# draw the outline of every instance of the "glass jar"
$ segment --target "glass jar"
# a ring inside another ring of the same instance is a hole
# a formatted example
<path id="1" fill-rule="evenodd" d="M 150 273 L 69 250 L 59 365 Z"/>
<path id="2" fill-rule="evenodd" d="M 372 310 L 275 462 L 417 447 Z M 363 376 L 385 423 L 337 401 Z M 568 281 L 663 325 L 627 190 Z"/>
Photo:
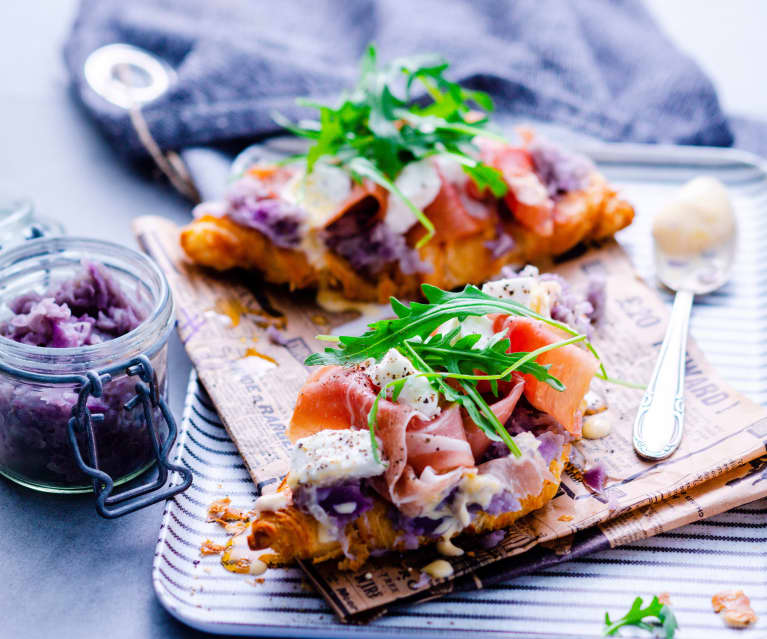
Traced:
<path id="1" fill-rule="evenodd" d="M 37 490 L 64 493 L 99 491 L 110 483 L 105 499 L 108 504 L 112 485 L 127 481 L 151 466 L 162 450 L 166 456 L 175 430 L 164 403 L 167 393 L 167 341 L 174 324 L 174 307 L 168 283 L 160 270 L 150 258 L 129 248 L 109 242 L 81 238 L 59 237 L 32 240 L 0 253 L 0 323 L 13 314 L 8 304 L 29 292 L 44 293 L 53 285 L 73 278 L 88 263 L 99 263 L 145 318 L 126 334 L 97 344 L 63 348 L 35 346 L 0 336 L 0 473 L 18 483 Z M 98 472 L 86 474 L 77 457 Z M 150 362 L 154 377 L 142 373 L 146 361 Z M 157 433 L 145 421 L 145 411 L 151 414 Z M 151 388 L 152 402 L 139 396 Z M 144 392 L 137 389 L 143 374 Z"/>
<path id="2" fill-rule="evenodd" d="M 43 218 L 36 214 L 33 203 L 29 199 L 19 198 L 13 198 L 0 194 L 0 250 L 6 249 L 31 239 L 61 235 L 64 228 L 57 222 Z"/>

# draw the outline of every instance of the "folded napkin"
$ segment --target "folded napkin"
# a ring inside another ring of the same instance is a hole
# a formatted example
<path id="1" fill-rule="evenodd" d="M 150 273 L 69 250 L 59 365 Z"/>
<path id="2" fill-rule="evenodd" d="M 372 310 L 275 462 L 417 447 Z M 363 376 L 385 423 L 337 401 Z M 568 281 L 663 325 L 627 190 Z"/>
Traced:
<path id="1" fill-rule="evenodd" d="M 294 118 L 300 115 L 293 98 L 305 95 L 330 100 L 354 81 L 360 56 L 369 42 L 376 43 L 381 60 L 416 52 L 440 52 L 452 63 L 451 75 L 468 86 L 492 93 L 501 115 L 556 123 L 607 140 L 730 146 L 734 143 L 732 129 L 721 109 L 713 85 L 693 61 L 674 47 L 638 1 L 492 0 L 381 0 L 294 0 L 274 3 L 239 0 L 84 0 L 63 52 L 79 97 L 116 147 L 129 155 L 146 154 L 125 111 L 105 101 L 88 86 L 83 73 L 84 62 L 93 49 L 118 41 L 144 48 L 169 63 L 177 72 L 177 81 L 164 96 L 144 106 L 143 113 L 153 136 L 163 150 L 262 137 L 279 131 L 269 115 L 276 110 Z M 744 123 L 745 145 L 767 153 L 767 135 L 762 124 Z"/>

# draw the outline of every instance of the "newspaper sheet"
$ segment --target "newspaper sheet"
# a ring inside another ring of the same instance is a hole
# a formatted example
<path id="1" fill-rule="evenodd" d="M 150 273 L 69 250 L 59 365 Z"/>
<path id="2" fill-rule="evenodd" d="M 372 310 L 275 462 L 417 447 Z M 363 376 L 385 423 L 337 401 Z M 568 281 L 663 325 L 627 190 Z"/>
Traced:
<path id="1" fill-rule="evenodd" d="M 451 559 L 453 576 L 439 581 L 424 579 L 420 569 L 437 556 L 431 550 L 419 551 L 416 556 L 374 558 L 359 572 L 339 572 L 334 562 L 302 566 L 342 621 L 366 620 L 397 604 L 429 599 L 456 589 L 474 588 L 596 550 L 636 541 L 767 495 L 765 440 L 767 436 L 767 411 L 727 385 L 716 373 L 691 339 L 687 353 L 685 433 L 679 450 L 666 460 L 650 464 L 632 451 L 632 424 L 643 391 L 595 380 L 609 407 L 604 414 L 613 427 L 607 438 L 575 442 L 559 491 L 549 504 L 512 526 L 501 543 L 491 550 L 471 550 L 461 557 Z M 289 444 L 284 433 L 298 392 L 309 372 L 302 362 L 308 354 L 323 347 L 313 336 L 342 327 L 358 316 L 355 312 L 329 312 L 318 306 L 311 295 L 264 285 L 255 273 L 217 274 L 189 263 L 179 246 L 177 226 L 159 217 L 141 217 L 134 224 L 141 247 L 158 261 L 173 289 L 177 310 L 178 332 L 230 436 L 236 444 L 259 491 L 265 494 L 274 491 L 289 467 Z M 668 313 L 660 297 L 637 276 L 621 246 L 611 241 L 553 269 L 579 289 L 596 271 L 607 279 L 607 314 L 592 339 L 611 377 L 640 383 L 648 381 L 665 331 Z M 581 471 L 601 462 L 608 472 L 605 490 L 596 493 L 581 482 Z M 266 331 L 273 324 L 286 337 L 281 345 L 270 340 Z"/>

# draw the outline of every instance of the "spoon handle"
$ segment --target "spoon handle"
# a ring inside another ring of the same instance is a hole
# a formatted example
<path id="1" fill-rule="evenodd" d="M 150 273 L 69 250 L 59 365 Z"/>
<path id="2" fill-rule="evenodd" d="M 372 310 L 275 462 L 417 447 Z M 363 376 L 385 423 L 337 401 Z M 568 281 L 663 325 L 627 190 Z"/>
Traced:
<path id="1" fill-rule="evenodd" d="M 635 451 L 641 456 L 651 460 L 657 460 L 665 458 L 672 454 L 680 444 L 683 430 L 684 416 L 684 382 L 688 325 L 694 295 L 691 291 L 680 290 L 676 294 L 669 323 L 653 373 L 640 405 L 634 424 L 633 441 Z"/>

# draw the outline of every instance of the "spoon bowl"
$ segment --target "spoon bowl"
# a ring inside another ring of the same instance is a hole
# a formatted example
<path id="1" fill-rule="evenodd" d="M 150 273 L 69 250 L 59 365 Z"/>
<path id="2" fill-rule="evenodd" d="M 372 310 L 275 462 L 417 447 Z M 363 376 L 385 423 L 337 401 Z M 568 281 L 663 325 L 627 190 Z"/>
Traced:
<path id="1" fill-rule="evenodd" d="M 724 285 L 730 278 L 736 249 L 736 236 L 734 230 L 731 234 L 718 243 L 694 254 L 678 255 L 664 251 L 658 242 L 654 241 L 656 275 L 661 282 L 676 293 L 669 323 L 653 373 L 642 400 L 634 423 L 633 438 L 634 449 L 641 456 L 649 460 L 659 460 L 670 456 L 680 444 L 684 425 L 684 382 L 687 338 L 689 318 L 694 296 L 710 293 Z"/>
<path id="2" fill-rule="evenodd" d="M 654 248 L 654 258 L 657 277 L 665 286 L 674 291 L 686 290 L 698 295 L 702 295 L 710 293 L 724 285 L 730 279 L 737 243 L 734 235 L 724 242 L 695 255 L 674 255 L 664 252 L 656 242 Z"/>

